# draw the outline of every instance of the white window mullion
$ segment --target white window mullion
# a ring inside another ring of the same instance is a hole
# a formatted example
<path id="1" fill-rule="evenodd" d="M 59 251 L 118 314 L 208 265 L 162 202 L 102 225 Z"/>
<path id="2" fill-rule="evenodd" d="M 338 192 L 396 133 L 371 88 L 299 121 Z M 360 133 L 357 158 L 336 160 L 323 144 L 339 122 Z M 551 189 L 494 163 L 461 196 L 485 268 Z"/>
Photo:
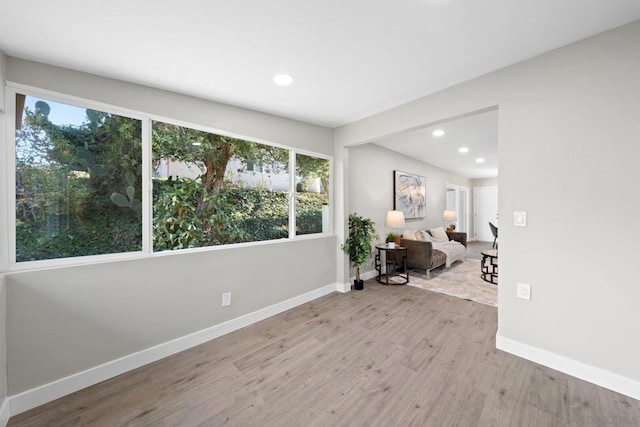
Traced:
<path id="1" fill-rule="evenodd" d="M 295 238 L 296 234 L 296 169 L 295 158 L 296 154 L 294 150 L 289 150 L 289 165 L 290 177 L 289 175 L 290 183 L 289 210 L 289 238 L 291 239 Z"/>
<path id="2" fill-rule="evenodd" d="M 334 234 L 334 202 L 335 204 L 334 197 L 334 162 L 332 158 L 329 161 L 329 187 L 328 191 L 329 199 L 329 218 L 328 230 L 322 230 L 326 234 Z"/>
<path id="3" fill-rule="evenodd" d="M 5 185 L 0 194 L 2 198 L 2 213 L 7 216 L 1 220 L 2 230 L 0 236 L 5 245 L 2 252 L 6 251 L 6 256 L 2 257 L 1 269 L 6 270 L 16 264 L 16 206 L 15 202 L 16 198 L 15 157 L 15 142 L 16 130 L 15 126 L 16 108 L 16 92 L 11 88 L 7 87 L 6 91 L 7 103 L 6 101 L 7 110 L 4 116 L 5 145 L 3 148 L 5 155 L 3 160 L 4 164 L 3 170 L 6 175 Z"/>
<path id="4" fill-rule="evenodd" d="M 141 177 L 142 185 L 142 241 L 142 249 L 143 253 L 151 253 L 153 249 L 152 210 L 153 212 L 152 199 L 152 195 L 153 187 L 151 162 L 152 164 L 152 136 L 151 119 L 145 118 L 142 122 L 142 173 Z"/>

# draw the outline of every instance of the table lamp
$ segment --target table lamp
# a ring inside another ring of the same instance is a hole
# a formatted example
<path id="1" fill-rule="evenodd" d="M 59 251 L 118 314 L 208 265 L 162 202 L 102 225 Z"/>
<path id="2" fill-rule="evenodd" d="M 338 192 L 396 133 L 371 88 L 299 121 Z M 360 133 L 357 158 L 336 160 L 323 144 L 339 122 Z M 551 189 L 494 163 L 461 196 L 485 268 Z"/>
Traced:
<path id="1" fill-rule="evenodd" d="M 449 210 L 445 210 L 443 213 L 443 222 L 444 220 L 447 228 L 447 231 L 453 231 L 453 229 L 451 226 L 451 222 L 457 221 L 457 215 L 456 211 Z"/>
<path id="2" fill-rule="evenodd" d="M 385 226 L 393 229 L 396 236 L 396 242 L 389 242 L 389 247 L 394 248 L 396 243 L 400 244 L 399 243 L 400 238 L 399 238 L 397 230 L 405 227 L 405 223 L 404 212 L 396 210 L 392 210 L 387 212 L 385 222 Z"/>

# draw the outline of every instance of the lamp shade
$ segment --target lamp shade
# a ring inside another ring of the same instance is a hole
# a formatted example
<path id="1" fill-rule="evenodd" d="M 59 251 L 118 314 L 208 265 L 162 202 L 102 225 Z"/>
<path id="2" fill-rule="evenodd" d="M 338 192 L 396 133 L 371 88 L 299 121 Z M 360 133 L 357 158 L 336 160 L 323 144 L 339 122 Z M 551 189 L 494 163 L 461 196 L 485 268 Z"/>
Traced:
<path id="1" fill-rule="evenodd" d="M 405 220 L 403 211 L 394 210 L 392 211 L 388 211 L 386 217 L 385 223 L 385 227 L 394 228 L 405 228 Z"/>
<path id="2" fill-rule="evenodd" d="M 443 221 L 456 221 L 457 219 L 457 215 L 456 211 L 446 210 L 445 210 L 443 214 Z"/>

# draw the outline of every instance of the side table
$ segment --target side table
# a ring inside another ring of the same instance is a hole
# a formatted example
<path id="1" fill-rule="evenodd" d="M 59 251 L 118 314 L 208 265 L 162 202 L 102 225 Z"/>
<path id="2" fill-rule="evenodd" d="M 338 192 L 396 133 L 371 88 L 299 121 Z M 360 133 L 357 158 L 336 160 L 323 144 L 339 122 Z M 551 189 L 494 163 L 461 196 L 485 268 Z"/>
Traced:
<path id="1" fill-rule="evenodd" d="M 481 252 L 482 257 L 481 264 L 481 276 L 484 281 L 497 285 L 498 273 L 498 250 L 494 249 L 486 250 Z"/>
<path id="2" fill-rule="evenodd" d="M 375 266 L 377 273 L 377 281 L 386 285 L 393 284 L 404 284 L 409 283 L 409 275 L 407 265 L 407 255 L 408 249 L 405 247 L 397 245 L 393 248 L 391 248 L 386 244 L 376 245 Z M 401 281 L 396 281 L 390 282 L 389 279 L 394 277 L 399 277 Z M 385 265 L 385 270 L 383 274 L 382 266 Z M 384 263 L 382 259 L 384 253 Z M 382 279 L 384 275 L 384 283 Z"/>

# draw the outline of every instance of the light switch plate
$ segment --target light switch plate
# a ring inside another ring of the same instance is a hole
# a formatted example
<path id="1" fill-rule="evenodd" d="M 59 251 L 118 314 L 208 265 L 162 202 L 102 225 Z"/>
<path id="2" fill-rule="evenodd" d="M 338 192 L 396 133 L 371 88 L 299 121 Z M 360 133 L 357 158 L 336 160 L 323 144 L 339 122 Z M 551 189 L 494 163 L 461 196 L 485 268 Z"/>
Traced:
<path id="1" fill-rule="evenodd" d="M 527 224 L 526 211 L 515 211 L 514 214 L 514 226 L 525 227 Z"/>

